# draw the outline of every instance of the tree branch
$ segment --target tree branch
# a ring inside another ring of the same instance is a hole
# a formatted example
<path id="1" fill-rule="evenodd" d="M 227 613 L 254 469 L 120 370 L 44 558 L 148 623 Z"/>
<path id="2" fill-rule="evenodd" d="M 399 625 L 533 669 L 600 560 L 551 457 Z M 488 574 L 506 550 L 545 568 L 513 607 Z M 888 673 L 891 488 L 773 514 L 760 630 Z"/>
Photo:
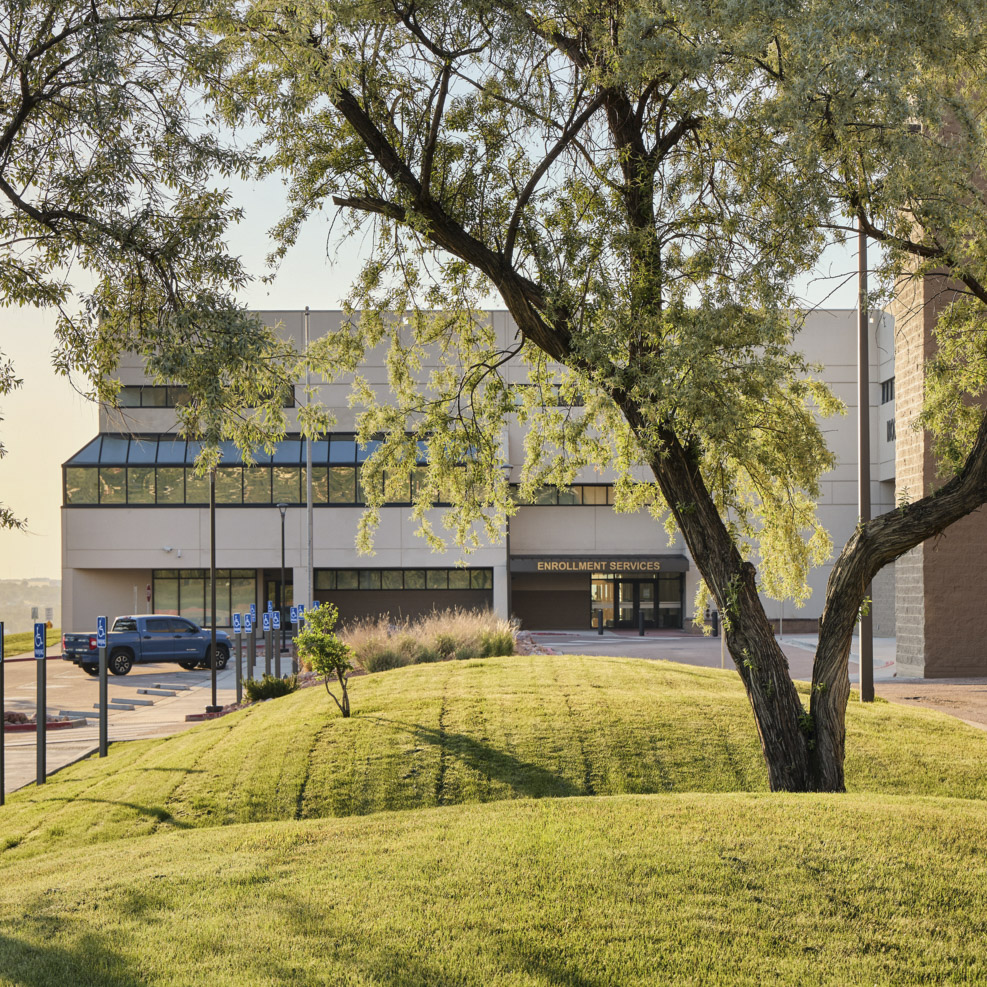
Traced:
<path id="1" fill-rule="evenodd" d="M 592 99 L 587 107 L 566 129 L 552 148 L 536 168 L 519 195 L 509 223 L 503 251 L 505 259 L 508 264 L 512 263 L 513 251 L 522 214 L 524 209 L 547 170 L 605 101 L 605 94 L 601 91 Z"/>

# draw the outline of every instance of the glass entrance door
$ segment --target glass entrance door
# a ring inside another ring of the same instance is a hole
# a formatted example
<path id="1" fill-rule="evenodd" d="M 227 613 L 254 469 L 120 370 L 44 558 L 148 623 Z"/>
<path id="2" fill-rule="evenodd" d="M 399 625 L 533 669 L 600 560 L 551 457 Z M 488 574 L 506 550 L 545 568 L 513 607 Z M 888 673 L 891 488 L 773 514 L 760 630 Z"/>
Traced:
<path id="1" fill-rule="evenodd" d="M 615 582 L 615 596 L 617 600 L 617 626 L 624 628 L 630 628 L 638 626 L 638 596 L 639 584 L 637 580 L 621 580 Z"/>
<path id="2" fill-rule="evenodd" d="M 662 574 L 640 579 L 615 578 L 609 574 L 594 575 L 591 584 L 591 627 L 598 627 L 599 611 L 603 612 L 604 626 L 610 628 L 638 629 L 641 615 L 646 628 L 681 628 L 683 624 L 683 606 L 684 576 L 679 573 Z"/>

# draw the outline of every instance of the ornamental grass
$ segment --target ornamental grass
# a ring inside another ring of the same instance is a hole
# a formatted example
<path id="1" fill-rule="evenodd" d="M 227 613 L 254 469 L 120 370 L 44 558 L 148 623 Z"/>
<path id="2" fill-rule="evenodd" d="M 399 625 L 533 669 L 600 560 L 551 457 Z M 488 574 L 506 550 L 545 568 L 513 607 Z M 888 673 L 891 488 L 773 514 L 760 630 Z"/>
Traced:
<path id="1" fill-rule="evenodd" d="M 419 618 L 395 618 L 388 614 L 362 619 L 351 624 L 340 632 L 341 639 L 354 650 L 356 665 L 368 672 L 377 672 L 409 665 L 456 659 L 461 660 L 511 655 L 515 653 L 516 623 L 497 616 L 492 610 L 473 610 L 454 608 L 434 612 Z"/>

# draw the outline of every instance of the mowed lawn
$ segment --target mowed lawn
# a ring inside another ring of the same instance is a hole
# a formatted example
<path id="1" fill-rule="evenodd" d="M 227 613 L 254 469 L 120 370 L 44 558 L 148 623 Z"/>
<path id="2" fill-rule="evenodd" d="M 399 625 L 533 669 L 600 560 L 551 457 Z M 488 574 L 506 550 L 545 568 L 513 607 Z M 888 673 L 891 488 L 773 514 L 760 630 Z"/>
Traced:
<path id="1" fill-rule="evenodd" d="M 796 796 L 741 793 L 519 800 L 325 820 L 266 823 L 163 834 L 12 863 L 0 870 L 0 983 L 22 985 L 218 985 L 331 984 L 421 987 L 696 985 L 984 984 L 987 980 L 987 867 L 984 851 L 987 804 L 977 801 L 876 795 Z"/>
<path id="2" fill-rule="evenodd" d="M 54 775 L 43 788 L 30 787 L 12 797 L 1 818 L 0 859 L 47 851 L 57 844 L 88 843 L 161 831 L 249 822 L 368 814 L 381 811 L 525 798 L 767 790 L 766 775 L 749 706 L 735 673 L 615 657 L 521 656 L 410 667 L 352 680 L 355 715 L 344 721 L 321 688 L 310 689 L 233 714 L 170 738 L 113 745 L 107 760 L 89 759 Z M 941 714 L 885 704 L 851 704 L 848 713 L 848 786 L 853 791 L 987 798 L 987 735 Z"/>
<path id="3" fill-rule="evenodd" d="M 12 796 L 0 813 L 0 984 L 352 984 L 397 985 L 850 984 L 987 983 L 987 735 L 940 713 L 879 703 L 848 708 L 848 795 L 771 795 L 747 701 L 734 673 L 622 658 L 529 656 L 417 666 L 354 679 L 354 717 L 344 721 L 321 689 L 310 689 L 207 723 L 172 738 L 112 745 L 109 758 L 84 761 Z"/>

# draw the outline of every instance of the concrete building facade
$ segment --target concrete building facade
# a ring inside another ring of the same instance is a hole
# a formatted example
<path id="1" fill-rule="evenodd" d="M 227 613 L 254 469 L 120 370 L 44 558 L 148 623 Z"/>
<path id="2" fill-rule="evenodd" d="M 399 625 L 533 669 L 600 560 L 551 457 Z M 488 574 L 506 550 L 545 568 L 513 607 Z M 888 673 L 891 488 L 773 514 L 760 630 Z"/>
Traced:
<path id="1" fill-rule="evenodd" d="M 589 628 L 602 610 L 606 626 L 636 627 L 643 614 L 646 626 L 693 630 L 693 602 L 699 574 L 680 539 L 669 545 L 665 530 L 646 513 L 620 514 L 613 509 L 612 476 L 587 470 L 568 491 L 546 488 L 534 503 L 522 505 L 510 523 L 509 538 L 467 554 L 453 548 L 433 553 L 411 520 L 410 489 L 399 488 L 382 511 L 373 556 L 359 556 L 354 548 L 362 503 L 357 469 L 369 451 L 357 447 L 347 379 L 318 385 L 316 397 L 337 413 L 335 432 L 313 445 L 314 599 L 336 603 L 344 620 L 385 612 L 407 616 L 447 606 L 490 606 L 506 616 L 508 609 L 528 628 Z M 153 385 L 137 359 L 120 365 L 121 407 L 100 409 L 100 434 L 63 465 L 64 503 L 62 513 L 63 627 L 79 629 L 94 627 L 96 615 L 147 612 L 178 613 L 206 623 L 210 534 L 207 484 L 191 468 L 198 446 L 177 436 L 175 406 L 182 398 L 181 388 Z M 268 601 L 289 606 L 308 583 L 304 446 L 297 433 L 297 409 L 288 408 L 289 434 L 273 454 L 245 467 L 234 447 L 227 447 L 217 477 L 218 623 L 228 627 L 231 614 Z M 823 480 L 819 513 L 839 549 L 856 524 L 856 312 L 826 309 L 808 314 L 798 342 L 810 360 L 825 366 L 824 376 L 847 407 L 847 415 L 822 423 L 839 463 Z M 893 506 L 895 494 L 894 404 L 881 400 L 895 374 L 892 322 L 883 314 L 872 321 L 872 499 L 875 513 Z M 790 631 L 814 628 L 820 614 L 829 565 L 812 572 L 810 602 L 800 611 L 766 599 L 767 614 Z M 876 633 L 894 633 L 894 573 L 889 569 L 876 580 L 873 592 Z M 301 347 L 302 311 L 259 313 Z M 310 338 L 337 330 L 344 315 L 338 311 L 311 312 Z M 383 352 L 371 354 L 361 372 L 373 386 L 387 393 Z M 515 422 L 503 440 L 508 463 L 522 462 L 524 435 Z M 505 311 L 488 313 L 504 348 L 514 339 L 515 326 Z M 285 598 L 280 597 L 282 519 L 278 504 L 284 503 Z M 505 368 L 511 383 L 525 383 L 525 366 L 512 363 Z M 439 507 L 431 516 L 440 531 Z"/>

